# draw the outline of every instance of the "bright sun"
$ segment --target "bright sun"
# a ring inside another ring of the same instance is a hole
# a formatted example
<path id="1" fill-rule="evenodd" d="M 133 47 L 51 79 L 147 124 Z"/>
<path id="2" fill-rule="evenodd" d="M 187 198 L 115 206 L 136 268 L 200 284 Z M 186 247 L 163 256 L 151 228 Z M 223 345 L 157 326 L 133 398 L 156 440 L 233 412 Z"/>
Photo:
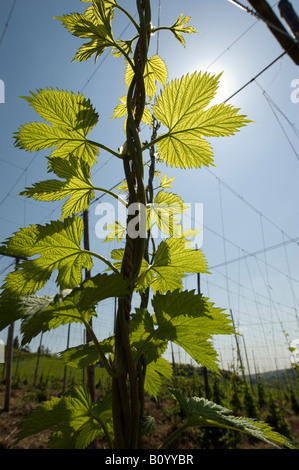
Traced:
<path id="1" fill-rule="evenodd" d="M 227 99 L 236 91 L 236 87 L 234 75 L 230 69 L 226 66 L 222 64 L 215 64 L 208 68 L 207 72 L 212 75 L 219 75 L 222 71 L 222 74 L 220 78 L 218 90 L 216 95 L 211 104 L 219 104 L 223 102 Z"/>

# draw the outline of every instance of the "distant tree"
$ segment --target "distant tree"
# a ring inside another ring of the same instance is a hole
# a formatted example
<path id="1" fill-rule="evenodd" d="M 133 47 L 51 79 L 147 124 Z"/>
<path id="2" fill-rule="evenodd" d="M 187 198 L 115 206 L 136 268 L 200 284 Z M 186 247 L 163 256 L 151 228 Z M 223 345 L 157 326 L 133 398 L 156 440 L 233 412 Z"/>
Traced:
<path id="1" fill-rule="evenodd" d="M 32 352 L 30 350 L 30 348 L 28 344 L 26 346 L 25 344 L 22 348 L 22 351 L 24 351 L 28 353 Z"/>
<path id="2" fill-rule="evenodd" d="M 241 396 L 241 383 L 239 378 L 237 374 L 235 372 L 231 375 L 230 380 L 230 394 L 229 403 L 232 408 L 233 412 L 236 414 L 240 411 L 242 410 L 242 403 L 240 398 Z"/>
<path id="3" fill-rule="evenodd" d="M 257 418 L 257 409 L 253 395 L 247 384 L 245 380 L 244 379 L 243 386 L 243 397 L 244 407 L 246 411 L 248 417 Z"/>
<path id="4" fill-rule="evenodd" d="M 262 376 L 258 375 L 257 383 L 258 401 L 258 405 L 259 409 L 263 408 L 266 404 L 266 399 L 264 386 L 262 382 L 261 377 Z"/>
<path id="5" fill-rule="evenodd" d="M 50 350 L 49 348 L 44 346 L 45 345 L 41 345 L 40 350 L 40 354 L 50 354 Z"/>
<path id="6" fill-rule="evenodd" d="M 16 336 L 13 341 L 13 348 L 15 349 L 19 349 L 20 347 L 19 340 L 17 336 Z"/>
<path id="7" fill-rule="evenodd" d="M 282 432 L 285 436 L 289 438 L 291 436 L 290 429 L 283 412 L 281 408 L 279 408 L 277 403 L 273 396 L 273 395 L 269 390 L 268 394 L 269 398 L 268 399 L 268 410 L 265 417 L 267 422 L 278 432 Z"/>
<path id="8" fill-rule="evenodd" d="M 298 415 L 299 413 L 299 403 L 295 392 L 292 386 L 290 384 L 289 389 L 290 399 L 293 411 Z"/>

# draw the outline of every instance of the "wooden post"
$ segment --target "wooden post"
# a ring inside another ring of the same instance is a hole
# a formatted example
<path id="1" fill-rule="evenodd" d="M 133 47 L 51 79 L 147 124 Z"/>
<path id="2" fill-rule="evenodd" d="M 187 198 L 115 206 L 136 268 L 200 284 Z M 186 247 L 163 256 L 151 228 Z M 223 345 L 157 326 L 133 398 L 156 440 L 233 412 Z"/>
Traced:
<path id="1" fill-rule="evenodd" d="M 37 352 L 37 360 L 35 370 L 33 384 L 34 388 L 36 385 L 37 377 L 39 364 L 41 351 L 42 345 L 42 343 L 43 333 L 41 333 L 40 343 Z"/>
<path id="2" fill-rule="evenodd" d="M 278 6 L 280 13 L 281 17 L 285 20 L 293 34 L 295 38 L 299 40 L 299 19 L 291 3 L 287 0 L 280 0 Z"/>
<path id="3" fill-rule="evenodd" d="M 173 347 L 173 343 L 171 341 L 171 345 L 172 359 L 172 364 L 175 369 L 176 363 L 175 365 L 175 360 Z"/>
<path id="4" fill-rule="evenodd" d="M 8 337 L 7 341 L 6 350 L 6 373 L 5 394 L 4 411 L 8 412 L 10 409 L 11 388 L 12 382 L 12 371 L 13 349 L 13 343 L 14 327 L 14 323 L 12 323 L 9 327 Z"/>
<path id="5" fill-rule="evenodd" d="M 239 344 L 238 340 L 237 335 L 235 332 L 234 335 L 236 343 L 238 359 L 239 359 L 241 367 L 243 377 L 245 377 L 245 374 L 242 359 Z M 230 309 L 231 316 L 234 330 L 235 330 L 235 326 L 233 314 L 232 309 Z"/>
<path id="6" fill-rule="evenodd" d="M 95 373 L 94 366 L 88 366 L 87 369 L 87 381 L 92 400 L 93 401 L 95 401 L 96 397 L 95 380 Z M 84 234 L 84 249 L 86 250 L 90 250 L 89 239 L 89 223 L 88 210 L 83 211 Z M 86 269 L 85 271 L 85 275 L 86 279 L 91 277 L 91 271 Z M 87 331 L 86 332 L 86 342 L 90 342 L 91 340 Z M 90 324 L 92 327 L 92 320 L 90 320 Z"/>
<path id="7" fill-rule="evenodd" d="M 209 386 L 208 375 L 207 367 L 203 366 L 203 370 L 204 384 L 206 398 L 209 400 L 211 397 L 211 391 Z M 200 273 L 197 273 L 197 283 L 198 293 L 201 294 L 200 281 Z M 197 245 L 196 248 L 197 250 Z"/>
<path id="8" fill-rule="evenodd" d="M 243 339 L 243 343 L 244 347 L 245 355 L 248 371 L 249 378 L 251 390 L 253 394 L 254 392 L 254 391 L 253 387 L 251 374 L 250 369 L 248 357 L 247 353 L 247 349 L 246 348 L 244 336 L 241 338 Z"/>
<path id="9" fill-rule="evenodd" d="M 62 393 L 64 394 L 66 389 L 67 377 L 67 366 L 65 366 L 64 369 L 63 386 Z M 69 348 L 70 336 L 70 326 L 71 324 L 68 325 L 67 343 L 67 349 Z"/>
<path id="10" fill-rule="evenodd" d="M 270 6 L 266 0 L 247 0 L 253 7 L 257 13 L 266 23 L 271 32 L 279 43 L 296 65 L 299 65 L 299 48 L 294 39 L 287 31 Z"/>
<path id="11" fill-rule="evenodd" d="M 12 372 L 13 350 L 13 345 L 14 325 L 14 321 L 9 328 L 8 336 L 6 348 L 6 382 L 4 407 L 4 411 L 8 412 L 10 408 L 11 389 L 12 383 Z M 19 258 L 15 256 L 16 262 L 16 270 L 19 263 Z M 11 256 L 8 253 L 4 255 Z"/>

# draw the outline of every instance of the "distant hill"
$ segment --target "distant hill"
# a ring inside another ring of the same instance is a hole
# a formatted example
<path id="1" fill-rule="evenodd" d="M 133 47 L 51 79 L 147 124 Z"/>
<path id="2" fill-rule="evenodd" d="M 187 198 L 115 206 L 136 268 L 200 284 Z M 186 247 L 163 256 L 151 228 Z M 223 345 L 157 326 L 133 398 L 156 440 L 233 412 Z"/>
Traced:
<path id="1" fill-rule="evenodd" d="M 264 372 L 259 374 L 255 374 L 251 375 L 251 380 L 253 384 L 257 383 L 258 376 L 260 376 L 262 382 L 271 386 L 274 385 L 286 386 L 290 384 L 294 385 L 298 383 L 298 377 L 294 369 L 290 368 L 288 369 L 277 370 Z"/>

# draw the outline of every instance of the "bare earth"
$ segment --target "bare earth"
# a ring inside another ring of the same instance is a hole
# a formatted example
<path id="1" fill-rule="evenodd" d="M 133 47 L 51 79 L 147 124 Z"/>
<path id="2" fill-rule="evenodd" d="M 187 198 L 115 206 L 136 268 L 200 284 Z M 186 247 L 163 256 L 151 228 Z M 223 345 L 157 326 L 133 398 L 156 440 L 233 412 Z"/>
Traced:
<path id="1" fill-rule="evenodd" d="M 0 450 L 5 449 L 9 449 L 14 443 L 20 425 L 26 416 L 40 404 L 33 400 L 33 393 L 32 388 L 23 387 L 12 391 L 10 403 L 10 411 L 7 412 L 3 411 L 4 401 L 4 385 L 0 385 Z M 155 435 L 146 437 L 143 446 L 146 449 L 156 449 L 175 428 L 171 421 L 171 415 L 170 404 L 164 402 L 158 403 L 148 400 L 146 406 L 147 414 L 155 417 L 157 426 L 157 431 Z M 51 431 L 44 431 L 39 434 L 22 440 L 16 447 L 16 449 L 47 449 L 47 441 Z M 197 449 L 198 447 L 196 436 L 191 430 L 181 436 L 171 444 L 171 449 Z M 244 435 L 241 435 L 241 444 L 236 447 L 239 449 L 275 449 L 271 446 L 258 441 L 253 443 Z M 299 417 L 290 412 L 287 418 L 291 431 L 292 435 L 299 443 Z M 100 440 L 91 446 L 93 448 L 104 449 L 106 443 Z"/>

